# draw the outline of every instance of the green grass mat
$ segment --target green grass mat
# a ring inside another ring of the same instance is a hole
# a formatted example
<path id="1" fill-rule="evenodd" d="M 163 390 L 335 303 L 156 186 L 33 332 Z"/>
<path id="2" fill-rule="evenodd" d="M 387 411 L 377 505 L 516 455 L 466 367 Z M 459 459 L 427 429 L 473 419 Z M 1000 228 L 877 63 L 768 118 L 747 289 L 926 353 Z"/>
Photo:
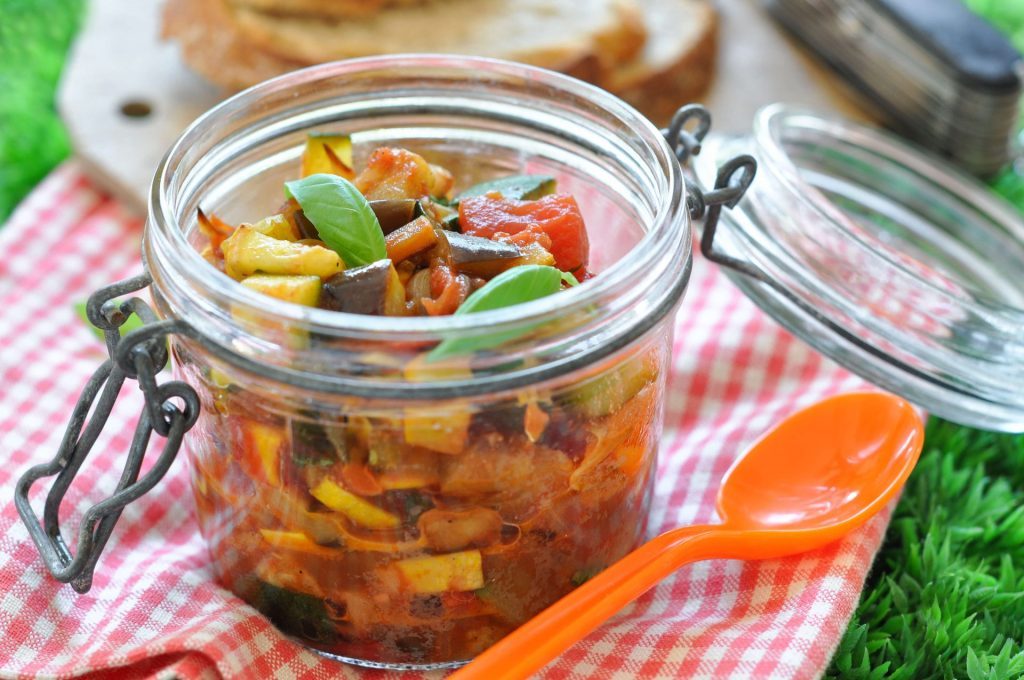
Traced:
<path id="1" fill-rule="evenodd" d="M 827 674 L 828 678 L 899 679 L 904 680 L 929 678 L 1018 679 L 1024 675 L 1024 436 L 997 435 L 963 428 L 934 419 L 929 424 L 924 453 L 905 490 L 859 606 Z M 53 93 L 67 46 L 80 21 L 83 0 L 0 0 L 0 222 L 23 195 L 69 152 L 67 139 L 53 108 Z M 1012 37 L 1019 49 L 1024 49 L 1024 0 L 966 0 Z M 1024 209 L 1024 178 L 1009 169 L 992 183 L 996 190 Z"/>
<path id="2" fill-rule="evenodd" d="M 961 427 L 934 418 L 928 425 L 923 456 L 908 482 L 858 608 L 826 677 L 835 678 L 913 680 L 929 678 L 1020 679 L 1024 674 L 1024 436 L 999 435 Z"/>

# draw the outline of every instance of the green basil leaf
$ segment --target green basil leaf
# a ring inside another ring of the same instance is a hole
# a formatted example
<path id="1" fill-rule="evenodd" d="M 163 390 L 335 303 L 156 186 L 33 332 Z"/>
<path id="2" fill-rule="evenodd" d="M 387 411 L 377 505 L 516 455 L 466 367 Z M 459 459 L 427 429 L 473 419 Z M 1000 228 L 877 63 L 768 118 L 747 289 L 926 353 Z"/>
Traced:
<path id="1" fill-rule="evenodd" d="M 469 296 L 455 312 L 456 316 L 492 310 L 532 301 L 552 294 L 561 289 L 562 272 L 556 268 L 542 265 L 521 265 L 501 273 Z M 470 337 L 445 339 L 429 353 L 428 360 L 434 361 L 439 359 L 495 347 L 524 333 L 528 328 Z"/>
<path id="2" fill-rule="evenodd" d="M 327 174 L 314 174 L 299 180 L 285 183 L 287 193 L 298 202 L 305 216 L 316 228 L 322 240 L 332 249 L 340 255 L 346 266 L 350 268 L 374 263 L 387 257 L 383 233 L 377 218 L 366 199 L 352 183 L 339 176 Z"/>
<path id="3" fill-rule="evenodd" d="M 453 206 L 463 199 L 480 196 L 492 192 L 500 192 L 505 199 L 528 200 L 534 200 L 555 192 L 556 182 L 554 177 L 543 175 L 518 175 L 500 178 L 475 185 L 460 193 L 452 203 Z"/>
<path id="4" fill-rule="evenodd" d="M 567 285 L 571 287 L 579 285 L 579 282 L 574 275 L 570 272 L 561 272 L 561 280 Z"/>

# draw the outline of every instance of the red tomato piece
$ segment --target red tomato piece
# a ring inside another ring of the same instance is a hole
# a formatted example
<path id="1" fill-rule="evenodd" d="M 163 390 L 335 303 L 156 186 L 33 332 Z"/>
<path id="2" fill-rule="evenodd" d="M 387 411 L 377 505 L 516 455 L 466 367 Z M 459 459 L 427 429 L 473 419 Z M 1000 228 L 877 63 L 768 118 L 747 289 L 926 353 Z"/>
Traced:
<path id="1" fill-rule="evenodd" d="M 490 238 L 498 232 L 514 235 L 534 225 L 539 226 L 552 241 L 550 251 L 554 257 L 558 268 L 564 271 L 574 271 L 588 265 L 589 241 L 582 216 L 574 197 L 566 194 L 553 194 L 534 201 L 523 201 L 500 198 L 490 195 L 468 198 L 459 202 L 459 222 L 465 234 Z"/>

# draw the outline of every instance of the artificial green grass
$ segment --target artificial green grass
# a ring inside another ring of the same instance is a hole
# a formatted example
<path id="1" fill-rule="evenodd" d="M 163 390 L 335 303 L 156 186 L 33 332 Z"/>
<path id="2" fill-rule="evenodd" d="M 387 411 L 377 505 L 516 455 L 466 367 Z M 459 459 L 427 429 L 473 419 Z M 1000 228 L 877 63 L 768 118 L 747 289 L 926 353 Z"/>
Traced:
<path id="1" fill-rule="evenodd" d="M 1017 679 L 1024 675 L 1024 436 L 995 435 L 933 419 L 929 424 L 924 453 L 905 490 L 857 611 L 825 677 L 881 680 L 930 678 Z M 67 153 L 67 140 L 53 109 L 53 92 L 67 45 L 79 21 L 83 0 L 0 0 L 0 222 L 19 199 Z M 1024 49 L 1024 2 L 1017 0 L 967 0 L 974 9 L 988 15 Z M 1024 209 L 1024 178 L 1010 169 L 994 181 L 995 189 Z"/>
<path id="2" fill-rule="evenodd" d="M 827 678 L 914 680 L 926 678 L 1020 679 L 1024 674 L 1024 435 L 1000 435 L 966 428 L 933 418 L 927 429 L 924 452 L 903 493 L 858 608 L 828 672 Z"/>
<path id="3" fill-rule="evenodd" d="M 0 225 L 23 196 L 59 162 L 68 155 L 69 147 L 67 135 L 54 109 L 54 93 L 67 48 L 78 26 L 82 14 L 83 0 L 0 0 Z"/>

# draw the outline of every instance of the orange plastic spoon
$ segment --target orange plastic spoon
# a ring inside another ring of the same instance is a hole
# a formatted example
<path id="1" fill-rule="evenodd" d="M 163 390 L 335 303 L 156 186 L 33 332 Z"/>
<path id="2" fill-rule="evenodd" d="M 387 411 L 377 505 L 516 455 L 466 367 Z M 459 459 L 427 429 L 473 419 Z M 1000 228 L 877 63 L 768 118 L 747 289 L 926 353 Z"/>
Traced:
<path id="1" fill-rule="evenodd" d="M 528 677 L 682 565 L 696 561 L 715 558 L 752 560 L 774 558 L 816 549 L 837 540 L 876 514 L 901 488 L 916 463 L 923 443 L 923 423 L 910 404 L 897 397 L 881 393 L 853 393 L 830 398 L 792 415 L 760 439 L 726 474 L 718 496 L 718 511 L 723 524 L 677 528 L 652 539 L 539 614 L 450 677 L 460 679 L 516 679 Z"/>

